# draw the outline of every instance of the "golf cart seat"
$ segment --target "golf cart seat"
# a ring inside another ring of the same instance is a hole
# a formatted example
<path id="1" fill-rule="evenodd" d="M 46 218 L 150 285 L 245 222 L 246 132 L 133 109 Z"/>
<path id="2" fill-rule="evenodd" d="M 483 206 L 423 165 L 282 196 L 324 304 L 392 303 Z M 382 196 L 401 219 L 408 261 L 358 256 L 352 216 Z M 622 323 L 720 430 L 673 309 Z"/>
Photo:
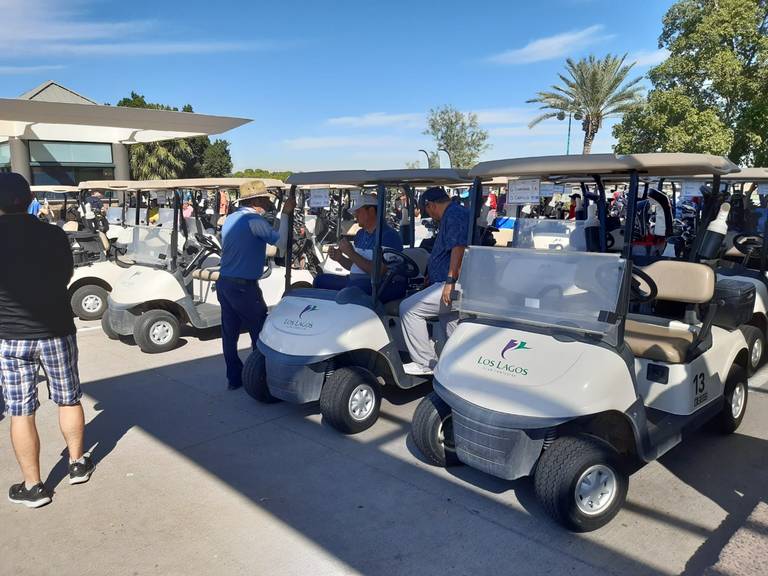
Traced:
<path id="1" fill-rule="evenodd" d="M 197 269 L 192 272 L 192 278 L 205 281 L 215 281 L 219 280 L 220 276 L 220 267 L 211 267 L 209 268 L 205 268 Z"/>
<path id="2" fill-rule="evenodd" d="M 425 274 L 430 255 L 429 252 L 422 248 L 416 247 L 408 247 L 403 249 L 403 253 L 414 261 L 418 265 L 420 274 L 423 278 Z"/>
<path id="3" fill-rule="evenodd" d="M 62 229 L 66 232 L 77 232 L 79 229 L 79 224 L 75 221 L 68 221 L 63 224 Z"/>
<path id="4" fill-rule="evenodd" d="M 656 300 L 692 304 L 704 304 L 710 302 L 714 296 L 716 275 L 712 269 L 702 264 L 679 261 L 661 260 L 641 269 L 652 278 L 657 287 Z M 665 323 L 660 323 L 656 322 L 647 322 L 635 319 L 626 321 L 624 341 L 636 357 L 674 364 L 685 362 L 688 351 L 696 339 L 697 333 L 687 325 L 676 326 Z M 644 291 L 643 281 L 639 280 Z"/>
<path id="5" fill-rule="evenodd" d="M 117 254 L 115 258 L 115 263 L 120 267 L 125 268 L 129 268 L 135 264 L 134 260 L 122 254 Z"/>
<path id="6" fill-rule="evenodd" d="M 107 236 L 103 232 L 99 231 L 98 234 L 100 240 L 103 248 L 105 252 L 109 252 L 110 248 L 111 248 L 111 244 Z"/>

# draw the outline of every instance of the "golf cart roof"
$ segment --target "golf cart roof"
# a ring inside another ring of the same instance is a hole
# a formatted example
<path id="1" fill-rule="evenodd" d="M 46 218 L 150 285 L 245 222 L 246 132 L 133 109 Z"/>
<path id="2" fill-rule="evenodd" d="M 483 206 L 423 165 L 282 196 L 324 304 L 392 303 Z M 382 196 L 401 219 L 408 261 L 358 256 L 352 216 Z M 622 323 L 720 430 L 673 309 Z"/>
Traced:
<path id="1" fill-rule="evenodd" d="M 293 174 L 285 181 L 300 186 L 334 183 L 340 185 L 360 186 L 378 184 L 423 184 L 446 185 L 465 183 L 470 181 L 467 171 L 452 169 L 397 169 L 395 170 L 381 170 L 377 171 L 359 170 L 306 172 Z"/>
<path id="2" fill-rule="evenodd" d="M 768 181 L 768 168 L 758 167 L 754 167 L 750 168 L 743 168 L 738 172 L 721 176 L 721 181 L 736 182 L 751 182 Z M 711 180 L 713 176 L 705 174 L 699 174 L 689 178 L 696 180 Z"/>
<path id="3" fill-rule="evenodd" d="M 76 193 L 80 191 L 79 187 L 74 186 L 58 185 L 34 185 L 30 186 L 30 190 L 35 193 L 55 192 L 56 193 Z"/>
<path id="4" fill-rule="evenodd" d="M 264 180 L 272 179 L 248 178 L 193 178 L 189 179 L 149 180 L 109 180 L 80 182 L 79 189 L 116 190 L 162 190 L 185 189 L 223 189 L 240 188 L 246 185 L 260 184 L 265 187 L 279 187 L 265 184 Z M 280 182 L 278 179 L 273 182 Z"/>
<path id="5" fill-rule="evenodd" d="M 500 176 L 541 177 L 553 179 L 583 175 L 625 174 L 635 171 L 648 176 L 668 176 L 698 174 L 727 174 L 740 171 L 738 167 L 725 157 L 702 154 L 675 153 L 621 154 L 564 155 L 506 159 L 479 163 L 470 172 L 470 176 L 482 178 Z"/>

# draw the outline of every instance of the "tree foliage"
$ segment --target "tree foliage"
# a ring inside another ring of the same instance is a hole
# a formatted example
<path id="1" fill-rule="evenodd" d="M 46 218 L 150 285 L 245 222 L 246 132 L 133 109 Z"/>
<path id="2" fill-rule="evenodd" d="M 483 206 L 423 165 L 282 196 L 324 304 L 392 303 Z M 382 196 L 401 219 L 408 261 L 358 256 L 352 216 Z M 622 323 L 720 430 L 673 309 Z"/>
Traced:
<path id="1" fill-rule="evenodd" d="M 476 113 L 464 113 L 450 106 L 444 106 L 430 110 L 427 122 L 427 128 L 423 134 L 433 136 L 437 149 L 447 149 L 453 168 L 469 168 L 476 164 L 481 154 L 491 146 L 487 143 L 488 132 L 480 128 Z M 439 167 L 438 150 L 430 153 L 430 167 Z"/>
<path id="2" fill-rule="evenodd" d="M 272 178 L 284 181 L 293 173 L 290 171 L 271 171 L 259 168 L 255 169 L 249 168 L 244 170 L 234 173 L 234 177 L 253 178 Z"/>
<path id="3" fill-rule="evenodd" d="M 684 118 L 701 117 L 709 122 L 702 131 L 710 137 L 705 142 L 691 138 L 691 144 L 698 144 L 698 149 L 714 153 L 721 153 L 724 141 L 731 140 L 727 154 L 734 162 L 764 164 L 768 162 L 768 0 L 680 0 L 669 9 L 664 18 L 658 47 L 669 50 L 669 58 L 648 73 L 654 87 L 645 106 L 649 109 L 645 115 L 625 117 L 624 122 L 615 128 L 621 149 L 630 149 L 633 144 L 645 143 L 645 147 L 632 151 L 671 150 L 670 146 L 679 144 L 679 139 L 669 139 L 666 135 L 647 126 L 647 117 L 657 117 L 654 123 L 665 122 L 673 126 L 681 125 L 681 109 L 659 106 L 663 98 L 656 94 L 671 91 L 687 98 L 693 111 L 683 113 Z M 719 122 L 709 121 L 714 116 Z"/>
<path id="4" fill-rule="evenodd" d="M 232 162 L 229 149 L 229 142 L 222 139 L 217 139 L 205 150 L 202 170 L 205 177 L 223 177 L 229 175 L 232 170 Z"/>
<path id="5" fill-rule="evenodd" d="M 634 64 L 625 64 L 626 55 L 621 57 L 610 54 L 599 60 L 594 55 L 575 61 L 570 58 L 566 60 L 566 75 L 558 74 L 563 85 L 553 85 L 550 91 L 539 92 L 529 103 L 541 103 L 540 109 L 547 111 L 536 117 L 528 126 L 532 127 L 544 120 L 557 117 L 562 118 L 566 114 L 572 114 L 581 119 L 584 133 L 583 154 L 589 154 L 595 137 L 606 118 L 623 114 L 632 110 L 639 104 L 642 88 L 638 85 L 642 78 L 638 77 L 625 83 Z"/>

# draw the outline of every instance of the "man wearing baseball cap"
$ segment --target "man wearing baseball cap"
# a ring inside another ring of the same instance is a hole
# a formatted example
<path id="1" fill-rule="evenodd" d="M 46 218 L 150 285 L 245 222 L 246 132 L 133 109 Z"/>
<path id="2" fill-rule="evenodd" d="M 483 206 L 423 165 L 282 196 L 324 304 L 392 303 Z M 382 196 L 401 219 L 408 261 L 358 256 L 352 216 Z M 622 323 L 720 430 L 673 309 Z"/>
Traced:
<path id="1" fill-rule="evenodd" d="M 425 281 L 426 288 L 402 301 L 400 305 L 400 314 L 403 333 L 412 361 L 404 366 L 405 373 L 416 375 L 430 375 L 434 366 L 437 362 L 437 355 L 428 333 L 427 318 L 437 316 L 445 325 L 446 333 L 449 337 L 456 325 L 456 318 L 450 318 L 451 294 L 458 278 L 468 238 L 469 211 L 458 203 L 452 201 L 443 188 L 433 187 L 426 190 L 419 199 L 419 205 L 422 216 L 427 215 L 439 223 L 439 228 L 428 263 Z"/>
<path id="2" fill-rule="evenodd" d="M 370 294 L 372 289 L 370 275 L 373 268 L 373 256 L 378 222 L 377 209 L 378 202 L 376 194 L 364 192 L 352 208 L 353 213 L 360 228 L 354 239 L 354 245 L 345 238 L 340 239 L 338 248 L 333 247 L 329 248 L 329 256 L 338 262 L 351 273 L 347 276 L 328 274 L 320 274 L 315 278 L 314 285 L 317 288 L 340 290 L 347 287 L 355 286 Z M 381 295 L 381 301 L 386 302 L 404 297 L 407 286 L 407 280 L 403 278 L 396 278 L 384 290 Z M 399 234 L 385 222 L 382 232 L 382 247 L 390 248 L 399 252 L 403 252 L 403 244 Z"/>
<path id="3" fill-rule="evenodd" d="M 289 216 L 296 207 L 295 194 L 290 194 L 283 205 L 278 232 L 263 215 L 273 209 L 270 195 L 261 183 L 256 182 L 243 187 L 238 201 L 239 209 L 227 216 L 222 227 L 222 254 L 220 264 L 220 279 L 216 282 L 217 296 L 221 306 L 222 324 L 222 344 L 226 367 L 229 391 L 242 388 L 242 373 L 243 365 L 236 349 L 241 329 L 249 330 L 252 348 L 256 349 L 259 335 L 267 315 L 267 307 L 258 282 L 264 272 L 267 244 L 277 245 L 281 253 L 285 253 L 287 242 Z"/>
<path id="4" fill-rule="evenodd" d="M 70 485 L 87 482 L 94 469 L 90 454 L 84 452 L 84 413 L 80 403 L 81 395 L 78 368 L 78 351 L 75 327 L 67 288 L 73 273 L 73 257 L 66 234 L 59 228 L 41 221 L 27 212 L 32 196 L 27 181 L 17 173 L 0 173 L 0 245 L 5 247 L 4 271 L 0 276 L 0 378 L 7 411 L 11 416 L 11 440 L 24 480 L 10 487 L 9 500 L 35 509 L 52 501 L 52 493 L 41 481 L 39 458 L 40 444 L 35 421 L 35 413 L 39 405 L 37 389 L 37 375 L 41 365 L 49 382 L 51 399 L 58 405 L 60 428 L 68 448 Z"/>

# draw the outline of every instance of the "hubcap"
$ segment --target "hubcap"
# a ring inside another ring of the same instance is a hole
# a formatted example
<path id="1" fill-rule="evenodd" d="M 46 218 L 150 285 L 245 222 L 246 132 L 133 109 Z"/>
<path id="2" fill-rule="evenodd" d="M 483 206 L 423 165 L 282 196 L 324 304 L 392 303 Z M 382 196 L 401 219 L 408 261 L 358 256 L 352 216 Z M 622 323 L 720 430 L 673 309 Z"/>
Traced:
<path id="1" fill-rule="evenodd" d="M 372 388 L 366 384 L 360 384 L 355 388 L 350 396 L 348 406 L 349 412 L 352 418 L 357 421 L 365 420 L 370 415 L 373 410 L 375 402 L 375 394 Z"/>
<path id="2" fill-rule="evenodd" d="M 581 475 L 576 484 L 575 491 L 576 504 L 580 511 L 586 515 L 593 516 L 603 513 L 614 500 L 617 490 L 617 482 L 616 475 L 609 466 L 598 464 L 590 467 Z"/>
<path id="3" fill-rule="evenodd" d="M 453 440 L 452 419 L 452 415 L 449 415 L 441 421 L 438 430 L 438 440 L 446 452 L 455 452 L 455 445 Z"/>
<path id="4" fill-rule="evenodd" d="M 173 327 L 169 322 L 165 320 L 154 322 L 152 325 L 149 332 L 150 338 L 153 343 L 157 345 L 164 345 L 171 341 L 173 334 Z"/>
<path id="5" fill-rule="evenodd" d="M 82 308 L 87 312 L 91 313 L 95 313 L 99 311 L 103 305 L 103 302 L 100 296 L 93 294 L 91 294 L 86 296 L 82 299 L 81 304 Z"/>
<path id="6" fill-rule="evenodd" d="M 758 338 L 753 344 L 751 352 L 751 357 L 750 359 L 752 367 L 755 368 L 759 365 L 763 352 L 763 345 L 762 340 Z"/>
<path id="7" fill-rule="evenodd" d="M 745 385 L 742 383 L 738 383 L 735 387 L 732 396 L 731 403 L 731 407 L 732 415 L 734 419 L 738 419 L 743 411 L 745 398 Z"/>

